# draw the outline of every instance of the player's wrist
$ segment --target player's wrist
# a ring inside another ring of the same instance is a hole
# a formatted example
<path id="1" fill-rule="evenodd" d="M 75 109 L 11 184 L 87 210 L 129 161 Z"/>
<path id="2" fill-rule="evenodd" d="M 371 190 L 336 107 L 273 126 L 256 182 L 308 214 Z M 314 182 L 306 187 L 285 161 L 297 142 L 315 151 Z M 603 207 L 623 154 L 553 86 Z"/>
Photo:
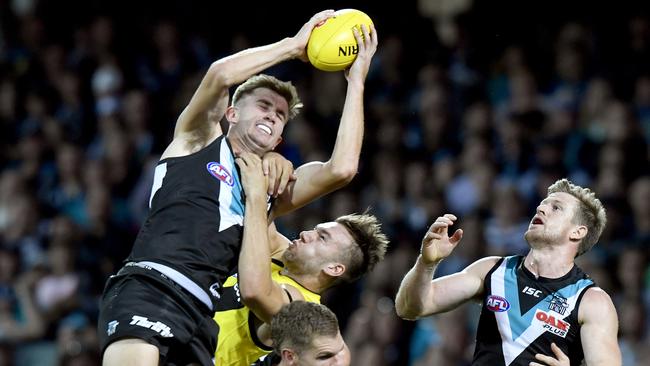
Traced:
<path id="1" fill-rule="evenodd" d="M 419 265 L 422 269 L 427 270 L 434 270 L 437 266 L 444 258 L 432 258 L 434 259 L 427 258 L 420 254 L 417 260 L 417 265 Z"/>
<path id="2" fill-rule="evenodd" d="M 287 54 L 290 59 L 298 58 L 304 51 L 305 47 L 306 46 L 302 45 L 296 37 L 286 37 L 280 42 L 287 50 Z"/>

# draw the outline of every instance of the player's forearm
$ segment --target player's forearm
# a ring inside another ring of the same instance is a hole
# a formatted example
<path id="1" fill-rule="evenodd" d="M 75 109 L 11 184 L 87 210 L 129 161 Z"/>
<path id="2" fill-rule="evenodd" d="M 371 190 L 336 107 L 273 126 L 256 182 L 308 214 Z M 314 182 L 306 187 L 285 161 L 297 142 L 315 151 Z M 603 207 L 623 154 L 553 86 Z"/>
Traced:
<path id="1" fill-rule="evenodd" d="M 419 256 L 416 263 L 407 274 L 403 280 L 396 296 L 396 313 L 402 318 L 410 320 L 414 320 L 421 316 L 425 315 L 425 309 L 431 305 L 430 302 L 433 296 L 433 291 L 432 280 L 437 264 L 423 264 Z"/>
<path id="2" fill-rule="evenodd" d="M 238 278 L 241 295 L 244 302 L 259 298 L 266 295 L 270 290 L 272 284 L 270 264 L 271 260 L 268 233 L 268 225 L 266 217 L 266 202 L 262 199 L 252 199 L 252 197 L 248 197 L 245 210 L 243 240 L 238 265 L 239 278 Z"/>
<path id="3" fill-rule="evenodd" d="M 364 114 L 363 97 L 364 87 L 363 82 L 359 81 L 351 80 L 348 84 L 345 102 L 331 159 L 328 163 L 332 176 L 348 184 L 357 172 L 364 132 Z"/>
<path id="4" fill-rule="evenodd" d="M 221 59 L 215 62 L 211 65 L 218 77 L 225 85 L 230 86 L 240 83 L 252 76 L 280 62 L 297 57 L 300 50 L 297 49 L 295 41 L 291 38 L 286 38 L 275 43 L 263 46 L 246 49 L 237 53 Z"/>

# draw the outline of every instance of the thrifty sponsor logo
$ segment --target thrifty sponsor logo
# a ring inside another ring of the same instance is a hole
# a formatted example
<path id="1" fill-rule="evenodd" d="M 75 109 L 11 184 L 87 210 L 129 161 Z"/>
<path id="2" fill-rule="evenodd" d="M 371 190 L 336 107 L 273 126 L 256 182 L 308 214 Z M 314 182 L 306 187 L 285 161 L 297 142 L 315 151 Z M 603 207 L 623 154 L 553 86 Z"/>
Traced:
<path id="1" fill-rule="evenodd" d="M 171 328 L 163 323 L 158 321 L 154 322 L 150 321 L 145 317 L 134 315 L 129 325 L 135 325 L 150 329 L 158 333 L 163 337 L 173 337 L 173 334 L 171 332 Z"/>

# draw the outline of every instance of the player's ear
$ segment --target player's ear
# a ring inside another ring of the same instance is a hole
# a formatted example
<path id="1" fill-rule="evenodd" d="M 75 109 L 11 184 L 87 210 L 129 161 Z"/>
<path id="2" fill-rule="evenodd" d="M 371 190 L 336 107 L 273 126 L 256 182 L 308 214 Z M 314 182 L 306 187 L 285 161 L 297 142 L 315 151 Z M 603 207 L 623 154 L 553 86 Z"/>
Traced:
<path id="1" fill-rule="evenodd" d="M 237 108 L 233 106 L 229 106 L 226 108 L 225 115 L 226 118 L 230 124 L 236 124 L 238 121 L 239 113 L 238 108 Z"/>
<path id="2" fill-rule="evenodd" d="M 346 269 L 345 265 L 341 263 L 333 262 L 329 262 L 331 263 L 327 263 L 323 271 L 330 276 L 334 277 L 338 277 L 344 274 Z"/>
<path id="3" fill-rule="evenodd" d="M 588 231 L 587 227 L 584 225 L 577 225 L 579 226 L 574 227 L 570 234 L 570 239 L 575 241 L 580 240 L 581 240 L 587 235 Z"/>
<path id="4" fill-rule="evenodd" d="M 284 139 L 280 136 L 279 135 L 278 140 L 274 146 L 273 147 L 273 151 L 283 140 Z"/>
<path id="5" fill-rule="evenodd" d="M 281 353 L 281 357 L 284 362 L 285 360 L 288 365 L 297 365 L 298 363 L 298 357 L 296 353 L 293 350 L 289 349 L 282 349 Z"/>

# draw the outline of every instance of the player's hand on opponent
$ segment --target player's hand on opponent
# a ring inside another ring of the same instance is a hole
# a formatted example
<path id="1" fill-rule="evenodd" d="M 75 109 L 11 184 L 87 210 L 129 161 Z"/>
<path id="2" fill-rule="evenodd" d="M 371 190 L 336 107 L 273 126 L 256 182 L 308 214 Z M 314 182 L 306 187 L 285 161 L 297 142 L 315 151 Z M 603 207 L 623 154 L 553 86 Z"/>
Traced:
<path id="1" fill-rule="evenodd" d="M 358 51 L 356 59 L 349 68 L 345 70 L 345 75 L 348 82 L 355 80 L 357 80 L 363 83 L 365 80 L 368 73 L 372 58 L 376 51 L 378 43 L 378 36 L 374 25 L 370 25 L 369 29 L 366 24 L 361 24 L 360 27 L 353 27 L 353 33 L 358 45 Z"/>
<path id="2" fill-rule="evenodd" d="M 267 152 L 262 159 L 262 167 L 264 174 L 268 179 L 268 184 L 267 193 L 271 196 L 276 197 L 284 192 L 290 182 L 296 180 L 296 176 L 294 173 L 294 168 L 292 163 L 281 155 L 275 152 Z"/>
<path id="3" fill-rule="evenodd" d="M 239 166 L 242 177 L 242 185 L 248 200 L 262 200 L 262 202 L 266 202 L 267 195 L 268 179 L 264 174 L 262 168 L 262 161 L 260 157 L 255 154 L 248 152 L 242 152 L 235 160 L 236 164 Z"/>
<path id="4" fill-rule="evenodd" d="M 570 366 L 570 361 L 569 359 L 555 343 L 551 343 L 551 348 L 556 358 L 551 356 L 547 356 L 542 354 L 536 354 L 535 358 L 540 361 L 542 361 L 542 363 L 533 362 L 529 363 L 529 366 Z"/>
<path id="5" fill-rule="evenodd" d="M 294 41 L 296 54 L 295 57 L 303 61 L 308 62 L 307 50 L 307 46 L 311 33 L 315 26 L 333 16 L 335 10 L 329 9 L 320 12 L 314 15 L 309 21 L 304 24 L 298 32 L 292 39 Z"/>
<path id="6" fill-rule="evenodd" d="M 451 254 L 451 253 L 462 237 L 463 233 L 462 229 L 457 229 L 450 238 L 448 235 L 448 229 L 457 219 L 455 215 L 451 214 L 445 214 L 444 216 L 438 217 L 434 223 L 429 228 L 422 241 L 421 252 L 421 260 L 426 264 L 436 264 Z"/>

